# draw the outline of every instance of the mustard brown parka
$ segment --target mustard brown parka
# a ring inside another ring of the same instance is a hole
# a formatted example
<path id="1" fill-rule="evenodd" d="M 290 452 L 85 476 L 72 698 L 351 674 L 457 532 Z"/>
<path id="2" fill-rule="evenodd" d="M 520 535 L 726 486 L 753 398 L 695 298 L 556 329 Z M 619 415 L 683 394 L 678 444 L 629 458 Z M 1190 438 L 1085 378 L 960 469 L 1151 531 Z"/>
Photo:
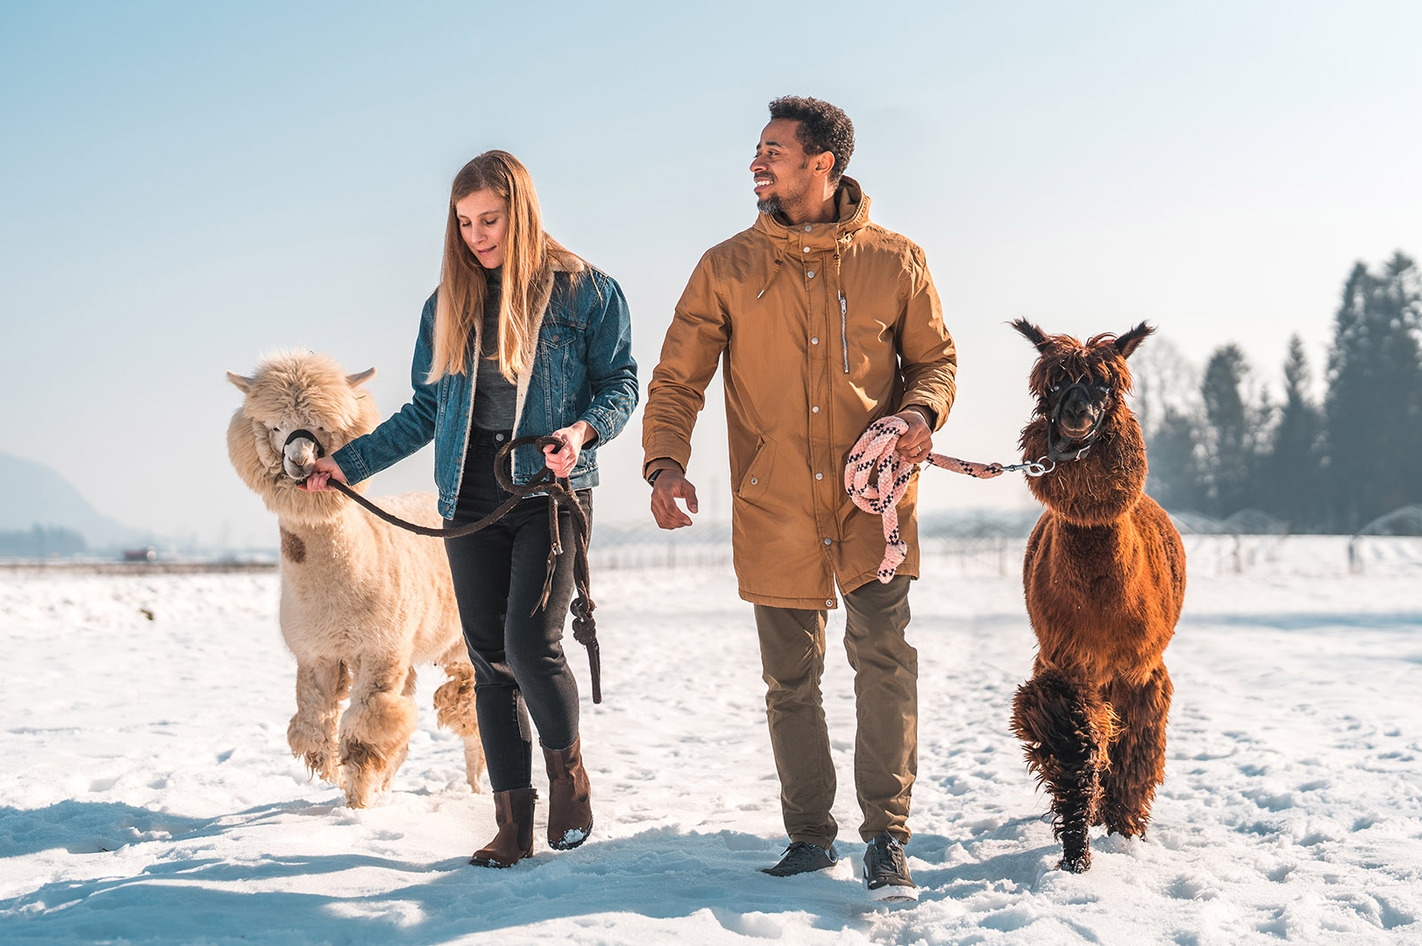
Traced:
<path id="1" fill-rule="evenodd" d="M 650 385 L 643 420 L 644 476 L 663 468 L 688 468 L 692 432 L 707 387 L 723 357 L 733 508 L 733 552 L 741 597 L 753 603 L 788 608 L 836 608 L 835 584 L 849 592 L 874 579 L 885 548 L 881 519 L 856 508 L 842 486 L 845 461 L 855 441 L 872 421 L 914 405 L 928 407 L 935 430 L 946 419 L 955 396 L 956 351 L 921 249 L 911 241 L 869 221 L 870 200 L 852 178 L 842 178 L 836 194 L 837 221 L 790 226 L 783 217 L 761 214 L 753 226 L 704 253 L 677 305 Z M 899 508 L 901 531 L 910 551 L 897 573 L 917 578 L 916 477 Z"/>

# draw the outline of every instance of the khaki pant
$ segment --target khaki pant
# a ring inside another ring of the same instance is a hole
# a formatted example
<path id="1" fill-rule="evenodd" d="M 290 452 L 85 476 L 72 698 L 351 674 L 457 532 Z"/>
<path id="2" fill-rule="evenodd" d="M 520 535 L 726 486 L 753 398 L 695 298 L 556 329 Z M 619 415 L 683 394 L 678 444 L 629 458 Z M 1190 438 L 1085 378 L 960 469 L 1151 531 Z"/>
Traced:
<path id="1" fill-rule="evenodd" d="M 857 726 L 854 760 L 855 786 L 864 820 L 859 830 L 865 842 L 886 830 L 901 841 L 907 841 L 911 787 L 916 776 L 917 652 L 903 636 L 910 617 L 907 595 L 910 578 L 899 576 L 886 585 L 873 581 L 843 596 L 846 609 L 845 647 L 855 675 Z M 767 691 L 767 715 L 773 752 L 781 784 L 781 804 L 788 838 L 827 846 L 836 838 L 838 826 L 831 813 L 836 783 L 820 690 L 826 645 L 826 611 L 754 605 Z"/>

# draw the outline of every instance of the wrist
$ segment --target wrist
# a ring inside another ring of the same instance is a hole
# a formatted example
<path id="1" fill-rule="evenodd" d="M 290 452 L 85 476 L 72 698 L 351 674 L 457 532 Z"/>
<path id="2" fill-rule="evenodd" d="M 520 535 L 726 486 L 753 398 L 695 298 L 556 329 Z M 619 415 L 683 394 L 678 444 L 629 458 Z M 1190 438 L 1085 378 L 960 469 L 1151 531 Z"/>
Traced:
<path id="1" fill-rule="evenodd" d="M 584 446 L 590 441 L 596 438 L 597 435 L 595 429 L 585 421 L 579 419 L 567 428 L 574 433 L 578 447 Z"/>
<path id="2" fill-rule="evenodd" d="M 927 426 L 932 429 L 935 421 L 935 417 L 930 409 L 924 406 L 916 404 L 906 405 L 904 409 L 898 413 L 902 415 L 911 411 L 919 415 Z"/>

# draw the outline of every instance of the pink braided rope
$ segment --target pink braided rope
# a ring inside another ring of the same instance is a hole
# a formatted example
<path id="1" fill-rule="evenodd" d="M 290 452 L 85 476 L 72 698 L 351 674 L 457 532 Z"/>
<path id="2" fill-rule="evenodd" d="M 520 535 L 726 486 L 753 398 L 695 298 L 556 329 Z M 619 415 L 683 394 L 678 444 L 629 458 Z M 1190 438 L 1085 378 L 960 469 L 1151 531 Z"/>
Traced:
<path id="1" fill-rule="evenodd" d="M 888 416 L 872 422 L 850 452 L 845 469 L 845 487 L 857 508 L 882 517 L 886 546 L 885 555 L 876 573 L 879 582 L 888 583 L 907 555 L 908 547 L 900 535 L 897 508 L 918 465 L 907 461 L 896 452 L 898 440 L 908 429 L 907 423 L 897 416 Z M 980 478 L 992 478 L 1005 472 L 999 463 L 984 464 L 931 453 L 925 458 L 930 465 Z M 875 474 L 875 483 L 870 483 L 871 474 Z"/>

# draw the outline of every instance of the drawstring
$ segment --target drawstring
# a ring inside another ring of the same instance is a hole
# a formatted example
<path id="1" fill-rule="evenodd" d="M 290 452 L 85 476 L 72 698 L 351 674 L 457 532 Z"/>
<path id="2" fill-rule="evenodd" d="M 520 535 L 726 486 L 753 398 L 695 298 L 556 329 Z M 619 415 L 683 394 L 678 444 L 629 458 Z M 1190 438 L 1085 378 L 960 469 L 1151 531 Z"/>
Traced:
<path id="1" fill-rule="evenodd" d="M 774 280 L 780 270 L 783 261 L 783 257 L 776 257 L 773 263 L 772 269 L 768 279 L 757 294 L 756 298 L 760 299 L 770 287 Z"/>

